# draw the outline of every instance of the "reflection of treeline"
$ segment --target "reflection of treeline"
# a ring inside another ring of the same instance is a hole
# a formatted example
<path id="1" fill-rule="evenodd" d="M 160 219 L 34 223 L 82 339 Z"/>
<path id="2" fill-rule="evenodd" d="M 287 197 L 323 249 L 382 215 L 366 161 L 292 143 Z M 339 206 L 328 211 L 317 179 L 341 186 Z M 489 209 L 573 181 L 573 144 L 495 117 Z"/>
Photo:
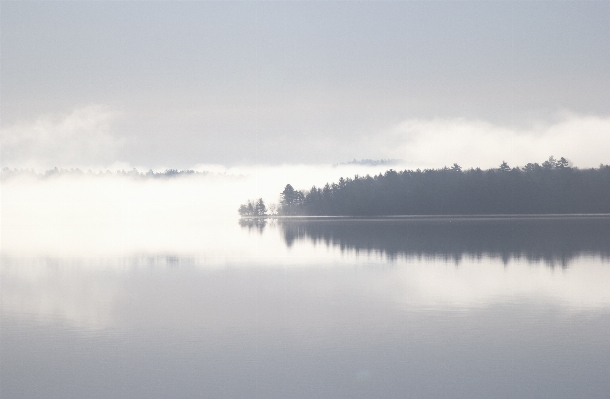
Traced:
<path id="1" fill-rule="evenodd" d="M 295 241 L 306 240 L 364 253 L 382 253 L 390 258 L 403 257 L 438 257 L 458 261 L 463 257 L 479 258 L 484 256 L 499 257 L 506 261 L 513 258 L 524 258 L 530 261 L 543 261 L 551 265 L 558 264 L 567 266 L 571 259 L 584 254 L 600 256 L 605 259 L 610 259 L 610 217 L 526 218 L 458 218 L 441 217 L 437 218 L 336 219 L 279 219 L 279 223 L 286 245 L 291 246 Z"/>
<path id="2" fill-rule="evenodd" d="M 38 173 L 30 169 L 11 169 L 6 167 L 1 170 L 1 175 L 2 179 L 19 176 L 30 176 L 42 178 L 56 176 L 121 176 L 139 178 L 169 178 L 181 176 L 195 175 L 200 176 L 205 176 L 211 173 L 206 171 L 201 172 L 192 170 L 167 169 L 162 172 L 155 172 L 151 170 L 142 173 L 135 168 L 129 170 L 103 171 L 94 171 L 90 170 L 84 171 L 78 168 L 60 169 L 54 168 L 41 173 Z"/>
<path id="3" fill-rule="evenodd" d="M 499 168 L 486 170 L 476 169 L 463 170 L 455 163 L 452 168 L 395 171 L 391 169 L 383 174 L 341 178 L 338 182 L 319 187 L 314 186 L 308 191 L 295 190 L 291 185 L 287 185 L 281 195 L 279 214 L 287 215 L 401 215 L 496 214 L 529 214 L 610 213 L 610 165 L 589 169 L 581 169 L 570 167 L 567 160 L 550 158 L 542 164 L 530 163 L 521 168 L 511 168 L 504 161 Z"/>
<path id="4" fill-rule="evenodd" d="M 267 224 L 267 220 L 263 218 L 243 218 L 238 221 L 240 226 L 243 228 L 247 228 L 249 232 L 256 231 L 260 234 L 262 234 Z"/>

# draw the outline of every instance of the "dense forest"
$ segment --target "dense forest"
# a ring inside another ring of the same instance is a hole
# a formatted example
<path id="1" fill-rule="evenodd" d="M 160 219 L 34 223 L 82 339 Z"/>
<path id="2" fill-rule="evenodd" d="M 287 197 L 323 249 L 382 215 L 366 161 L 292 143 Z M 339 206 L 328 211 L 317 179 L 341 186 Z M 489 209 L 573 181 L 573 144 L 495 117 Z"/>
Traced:
<path id="1" fill-rule="evenodd" d="M 328 183 L 323 187 L 313 187 L 307 191 L 294 189 L 289 183 L 281 193 L 277 214 L 285 216 L 301 215 L 311 216 L 438 215 L 526 214 L 575 214 L 610 213 L 610 165 L 602 165 L 598 168 L 582 169 L 571 167 L 567 159 L 551 157 L 541 164 L 529 163 L 523 167 L 510 167 L 505 161 L 497 168 L 483 170 L 479 168 L 464 170 L 458 165 L 436 169 L 395 171 L 391 169 L 382 174 L 341 178 L 338 182 Z"/>

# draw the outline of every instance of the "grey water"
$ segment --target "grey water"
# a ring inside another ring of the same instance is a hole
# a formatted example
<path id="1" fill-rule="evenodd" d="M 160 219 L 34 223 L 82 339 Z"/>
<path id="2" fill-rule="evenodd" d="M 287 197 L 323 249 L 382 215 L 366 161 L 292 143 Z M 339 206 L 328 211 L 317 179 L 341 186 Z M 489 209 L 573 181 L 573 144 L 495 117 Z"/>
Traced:
<path id="1" fill-rule="evenodd" d="M 312 219 L 231 221 L 211 246 L 205 244 L 219 226 L 203 227 L 212 230 L 201 234 L 201 250 L 186 249 L 160 252 L 129 250 L 122 254 L 53 256 L 2 254 L 0 274 L 0 398 L 509 398 L 608 398 L 610 381 L 610 216 L 576 217 Z"/>

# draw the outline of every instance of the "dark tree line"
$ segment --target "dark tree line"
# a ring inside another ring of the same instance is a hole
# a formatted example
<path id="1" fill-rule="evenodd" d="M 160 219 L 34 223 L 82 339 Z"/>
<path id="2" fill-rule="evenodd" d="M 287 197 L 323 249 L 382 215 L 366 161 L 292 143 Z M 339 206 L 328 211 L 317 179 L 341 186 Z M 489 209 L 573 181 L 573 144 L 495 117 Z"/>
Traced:
<path id="1" fill-rule="evenodd" d="M 610 166 L 601 164 L 599 168 L 583 169 L 571 167 L 566 159 L 551 157 L 541 164 L 531 162 L 521 168 L 511 168 L 505 161 L 497 168 L 482 171 L 480 168 L 465 170 L 455 163 L 451 168 L 395 171 L 391 169 L 382 174 L 340 178 L 338 182 L 327 184 L 323 187 L 313 187 L 307 191 L 295 190 L 289 183 L 281 194 L 278 214 L 283 215 L 371 216 L 376 215 L 422 215 L 531 214 L 610 213 Z"/>

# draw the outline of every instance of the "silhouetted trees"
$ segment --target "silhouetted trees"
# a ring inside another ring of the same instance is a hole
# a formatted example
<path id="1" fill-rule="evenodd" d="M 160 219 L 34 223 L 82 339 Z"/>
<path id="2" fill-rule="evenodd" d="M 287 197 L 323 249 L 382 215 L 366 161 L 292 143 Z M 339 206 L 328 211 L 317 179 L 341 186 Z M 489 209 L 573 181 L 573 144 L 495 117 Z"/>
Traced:
<path id="1" fill-rule="evenodd" d="M 304 203 L 305 197 L 304 193 L 296 190 L 288 183 L 280 194 L 280 202 L 279 213 L 283 215 L 294 215 L 299 214 L 300 210 Z"/>
<path id="2" fill-rule="evenodd" d="M 260 198 L 256 201 L 255 208 L 255 214 L 258 216 L 262 216 L 266 215 L 267 210 L 262 198 Z"/>
<path id="3" fill-rule="evenodd" d="M 455 163 L 451 168 L 396 171 L 392 169 L 375 176 L 355 176 L 351 178 L 340 178 L 338 182 L 319 187 L 313 186 L 309 191 L 300 191 L 287 184 L 280 195 L 280 206 L 278 211 L 279 215 L 394 215 L 485 214 L 529 214 L 610 213 L 610 166 L 601 165 L 594 169 L 580 169 L 572 167 L 566 159 L 551 157 L 541 164 L 529 163 L 522 168 L 510 167 L 505 161 L 497 168 L 486 170 L 478 168 L 465 171 Z"/>
<path id="4" fill-rule="evenodd" d="M 238 209 L 238 213 L 243 217 L 256 217 L 265 216 L 267 213 L 267 209 L 262 198 L 257 199 L 259 200 L 250 200 L 245 204 L 240 205 Z"/>

